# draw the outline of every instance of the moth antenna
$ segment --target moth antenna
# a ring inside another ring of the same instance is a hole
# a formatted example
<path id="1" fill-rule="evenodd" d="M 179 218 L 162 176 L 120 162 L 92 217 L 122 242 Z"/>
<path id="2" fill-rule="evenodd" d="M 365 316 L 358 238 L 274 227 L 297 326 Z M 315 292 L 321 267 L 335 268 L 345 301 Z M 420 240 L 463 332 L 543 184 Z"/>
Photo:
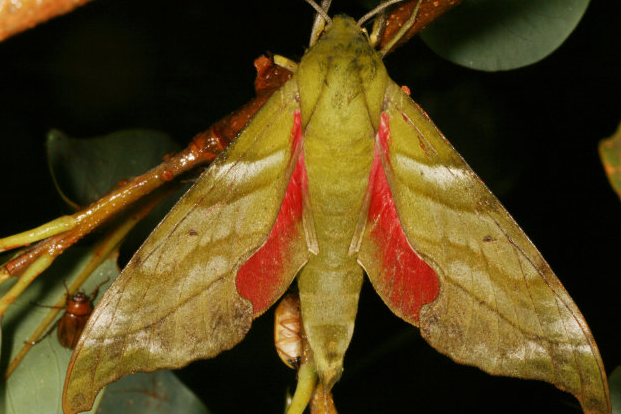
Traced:
<path id="1" fill-rule="evenodd" d="M 418 0 L 416 5 L 407 21 L 403 23 L 403 24 L 397 33 L 379 52 L 380 56 L 383 57 L 388 53 L 403 36 L 408 32 L 415 22 L 419 12 L 423 0 Z"/>
<path id="2" fill-rule="evenodd" d="M 331 4 L 331 0 L 323 0 L 321 6 L 320 6 L 312 0 L 304 0 L 310 5 L 314 8 L 317 12 L 312 28 L 310 41 L 309 46 L 312 46 L 317 40 L 320 34 L 323 30 L 326 24 L 331 24 L 332 20 L 328 15 L 327 12 Z"/>
<path id="3" fill-rule="evenodd" d="M 387 8 L 397 3 L 399 3 L 404 1 L 406 0 L 389 0 L 379 5 L 369 12 L 364 15 L 363 17 L 358 20 L 357 25 L 360 27 L 368 20 L 374 16 L 385 10 Z"/>

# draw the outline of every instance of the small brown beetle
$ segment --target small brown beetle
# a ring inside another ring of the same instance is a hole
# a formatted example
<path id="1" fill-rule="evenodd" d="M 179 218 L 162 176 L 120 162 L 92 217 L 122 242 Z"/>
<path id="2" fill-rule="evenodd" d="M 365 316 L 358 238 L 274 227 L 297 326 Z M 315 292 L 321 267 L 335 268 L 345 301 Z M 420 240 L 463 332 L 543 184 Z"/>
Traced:
<path id="1" fill-rule="evenodd" d="M 68 295 L 64 315 L 59 319 L 58 323 L 57 336 L 59 341 L 62 346 L 71 349 L 75 347 L 93 309 L 93 300 L 95 297 L 98 289 L 89 296 L 80 291 L 69 297 Z"/>
<path id="2" fill-rule="evenodd" d="M 82 332 L 94 308 L 93 301 L 97 295 L 100 287 L 108 281 L 107 279 L 98 285 L 97 285 L 91 294 L 87 295 L 83 292 L 79 291 L 72 295 L 67 292 L 66 298 L 65 312 L 61 318 L 56 321 L 48 331 L 36 341 L 31 343 L 33 345 L 41 341 L 57 327 L 57 335 L 59 343 L 64 347 L 72 349 L 76 346 Z M 45 306 L 53 308 L 55 306 Z"/>

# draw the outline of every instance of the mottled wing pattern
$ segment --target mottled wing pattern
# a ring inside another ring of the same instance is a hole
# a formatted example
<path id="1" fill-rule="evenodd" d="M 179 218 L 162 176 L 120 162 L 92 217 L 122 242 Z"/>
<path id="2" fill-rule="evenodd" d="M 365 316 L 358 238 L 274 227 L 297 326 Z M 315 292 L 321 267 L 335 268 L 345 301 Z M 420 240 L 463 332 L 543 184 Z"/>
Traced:
<path id="1" fill-rule="evenodd" d="M 151 371 L 163 368 L 178 368 L 198 358 L 209 358 L 237 344 L 246 334 L 253 318 L 253 304 L 237 292 L 235 277 L 240 266 L 264 244 L 276 220 L 301 149 L 292 133 L 294 114 L 298 108 L 297 85 L 291 80 L 269 100 L 229 148 L 209 167 L 192 188 L 170 212 L 136 254 L 97 306 L 73 355 L 65 386 L 64 405 L 65 412 L 76 412 L 90 407 L 98 391 L 107 384 L 136 371 Z M 280 291 L 273 294 L 278 296 L 284 292 L 308 257 L 308 251 L 304 237 L 297 237 L 288 244 L 290 263 L 280 267 L 288 272 L 279 275 Z M 302 233 L 302 221 L 292 224 Z"/>
<path id="2" fill-rule="evenodd" d="M 580 312 L 539 252 L 503 207 L 443 136 L 420 108 L 392 81 L 387 88 L 382 123 L 390 133 L 378 136 L 377 148 L 403 230 L 411 247 L 433 270 L 439 279 L 439 293 L 433 302 L 422 305 L 418 319 L 411 318 L 382 291 L 382 276 L 370 271 L 369 277 L 384 300 L 399 316 L 420 327 L 422 336 L 435 348 L 460 363 L 473 365 L 493 374 L 545 380 L 575 395 L 587 413 L 608 413 L 610 408 L 606 376 L 598 350 L 587 325 Z M 361 252 L 372 252 L 374 240 L 368 229 L 361 240 Z M 368 253 L 358 258 L 365 269 L 372 258 Z"/>

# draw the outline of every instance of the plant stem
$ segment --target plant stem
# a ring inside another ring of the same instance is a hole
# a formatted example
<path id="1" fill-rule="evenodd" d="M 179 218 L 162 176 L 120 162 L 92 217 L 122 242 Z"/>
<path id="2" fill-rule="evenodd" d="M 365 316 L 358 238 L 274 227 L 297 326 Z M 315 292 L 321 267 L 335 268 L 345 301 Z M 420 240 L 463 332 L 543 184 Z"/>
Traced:
<path id="1" fill-rule="evenodd" d="M 302 414 L 309 402 L 313 393 L 317 379 L 316 371 L 312 362 L 307 362 L 302 364 L 298 372 L 298 381 L 294 395 L 286 414 Z"/>
<path id="2" fill-rule="evenodd" d="M 74 228 L 77 223 L 76 219 L 72 216 L 63 216 L 30 230 L 3 238 L 0 239 L 0 253 L 18 247 L 24 246 L 34 242 L 36 242 Z"/>

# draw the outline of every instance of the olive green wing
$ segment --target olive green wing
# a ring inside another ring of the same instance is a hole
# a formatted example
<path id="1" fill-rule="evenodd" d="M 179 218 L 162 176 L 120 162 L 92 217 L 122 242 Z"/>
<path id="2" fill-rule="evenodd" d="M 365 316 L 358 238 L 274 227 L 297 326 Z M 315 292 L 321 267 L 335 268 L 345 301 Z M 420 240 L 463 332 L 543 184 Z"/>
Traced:
<path id="1" fill-rule="evenodd" d="M 476 366 L 488 373 L 547 381 L 575 395 L 587 413 L 610 413 L 610 403 L 606 376 L 596 344 L 581 313 L 541 255 L 510 215 L 442 135 L 423 111 L 391 81 L 386 93 L 376 151 L 381 162 L 377 182 L 387 181 L 390 194 L 377 210 L 371 200 L 370 217 L 360 241 L 359 260 L 381 297 L 395 313 L 420 328 L 422 336 L 435 348 L 460 363 Z M 381 226 L 392 209 L 399 225 Z M 391 247 L 380 246 L 380 240 L 389 240 Z M 407 240 L 398 244 L 400 230 Z M 377 197 L 378 191 L 370 191 L 371 197 Z M 404 269 L 404 259 L 412 264 Z M 416 253 L 408 257 L 408 248 Z"/>
<path id="2" fill-rule="evenodd" d="M 181 367 L 196 359 L 212 357 L 236 344 L 245 336 L 253 319 L 274 303 L 287 288 L 309 256 L 302 223 L 299 180 L 290 180 L 301 160 L 301 133 L 296 82 L 290 81 L 275 93 L 226 151 L 212 164 L 153 232 L 98 304 L 73 354 L 65 385 L 63 405 L 66 414 L 88 409 L 101 388 L 129 373 Z M 267 245 L 267 254 L 260 254 Z"/>

